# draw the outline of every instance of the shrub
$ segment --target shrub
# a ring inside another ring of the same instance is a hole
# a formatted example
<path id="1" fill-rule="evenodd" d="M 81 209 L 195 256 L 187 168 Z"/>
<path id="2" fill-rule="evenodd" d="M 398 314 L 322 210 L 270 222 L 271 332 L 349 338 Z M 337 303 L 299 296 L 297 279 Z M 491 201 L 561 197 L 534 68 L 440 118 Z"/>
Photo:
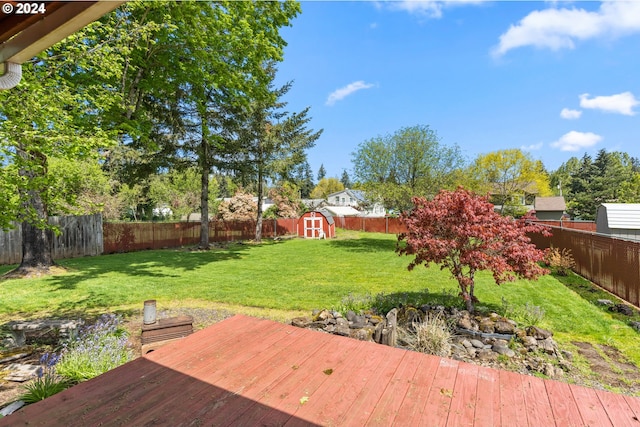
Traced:
<path id="1" fill-rule="evenodd" d="M 61 355 L 61 359 L 57 364 L 57 373 L 73 381 L 82 381 L 92 378 L 119 366 L 133 359 L 133 353 L 128 344 L 128 337 L 125 331 L 118 327 L 120 319 L 114 314 L 102 316 L 94 325 L 84 328 L 79 333 L 77 339 L 65 345 Z"/>
<path id="2" fill-rule="evenodd" d="M 354 295 L 350 293 L 347 296 L 342 298 L 340 302 L 333 310 L 338 312 L 345 316 L 347 312 L 352 311 L 357 314 L 360 314 L 371 309 L 372 307 L 372 298 L 370 294 L 362 295 Z"/>
<path id="3" fill-rule="evenodd" d="M 541 307 L 528 302 L 523 306 L 517 306 L 510 304 L 503 296 L 501 299 L 501 314 L 505 317 L 527 325 L 528 326 L 535 326 L 539 324 L 545 316 L 545 310 Z"/>
<path id="4" fill-rule="evenodd" d="M 41 366 L 38 371 L 37 377 L 32 381 L 24 385 L 25 393 L 19 398 L 27 404 L 34 403 L 58 393 L 68 388 L 71 384 L 68 380 L 56 374 L 55 365 L 59 360 L 59 356 L 54 353 L 45 353 L 40 359 Z"/>
<path id="5" fill-rule="evenodd" d="M 452 337 L 446 321 L 441 314 L 431 314 L 426 316 L 422 323 L 413 323 L 412 328 L 404 329 L 400 329 L 400 339 L 406 346 L 415 351 L 443 357 L 449 356 L 451 352 Z"/>
<path id="6" fill-rule="evenodd" d="M 561 276 L 568 276 L 569 272 L 575 267 L 575 262 L 570 249 L 564 248 L 561 250 L 552 247 L 545 252 L 544 263 L 552 269 L 552 271 Z"/>

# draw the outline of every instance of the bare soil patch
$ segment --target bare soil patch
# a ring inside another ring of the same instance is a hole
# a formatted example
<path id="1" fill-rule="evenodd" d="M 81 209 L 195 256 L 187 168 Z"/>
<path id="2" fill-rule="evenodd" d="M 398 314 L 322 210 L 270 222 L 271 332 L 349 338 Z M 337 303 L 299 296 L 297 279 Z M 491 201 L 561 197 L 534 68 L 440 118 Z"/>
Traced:
<path id="1" fill-rule="evenodd" d="M 579 355 L 585 360 L 593 373 L 592 377 L 583 379 L 583 382 L 587 385 L 600 388 L 612 388 L 627 394 L 637 395 L 640 394 L 640 370 L 637 366 L 626 359 L 615 347 L 604 345 L 595 345 L 585 342 L 572 342 L 577 347 Z"/>

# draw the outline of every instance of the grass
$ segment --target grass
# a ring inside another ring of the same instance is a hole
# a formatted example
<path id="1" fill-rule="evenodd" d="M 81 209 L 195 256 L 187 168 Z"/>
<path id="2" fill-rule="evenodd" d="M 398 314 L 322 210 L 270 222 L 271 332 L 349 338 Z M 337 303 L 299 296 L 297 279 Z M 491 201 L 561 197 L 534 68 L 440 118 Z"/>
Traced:
<path id="1" fill-rule="evenodd" d="M 21 318 L 112 312 L 140 315 L 145 299 L 157 299 L 158 309 L 180 306 L 221 308 L 230 311 L 283 320 L 321 308 L 336 308 L 348 294 L 354 296 L 385 294 L 388 298 L 409 301 L 413 298 L 424 298 L 423 289 L 428 288 L 432 297 L 446 300 L 457 293 L 457 283 L 436 266 L 407 271 L 408 257 L 399 257 L 394 252 L 396 236 L 370 233 L 340 232 L 338 239 L 328 240 L 294 239 L 260 244 L 232 244 L 227 248 L 204 252 L 184 249 L 149 251 L 62 260 L 58 263 L 68 269 L 67 273 L 51 277 L 1 281 L 0 322 Z M 584 341 L 615 346 L 631 361 L 640 366 L 640 341 L 636 332 L 626 324 L 626 319 L 607 311 L 576 291 L 589 283 L 573 274 L 566 278 L 545 276 L 536 281 L 517 281 L 496 287 L 490 274 L 478 274 L 476 281 L 476 294 L 482 308 L 500 313 L 505 301 L 511 306 L 522 307 L 528 304 L 540 307 L 546 313 L 539 326 L 553 330 L 558 342 Z M 0 274 L 10 270 L 12 266 L 0 266 Z"/>

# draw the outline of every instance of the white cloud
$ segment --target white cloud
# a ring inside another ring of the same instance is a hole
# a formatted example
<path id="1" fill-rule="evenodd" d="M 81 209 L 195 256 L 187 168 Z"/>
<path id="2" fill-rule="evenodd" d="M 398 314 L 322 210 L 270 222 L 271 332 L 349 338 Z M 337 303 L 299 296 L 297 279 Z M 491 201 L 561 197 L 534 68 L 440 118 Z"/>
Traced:
<path id="1" fill-rule="evenodd" d="M 631 92 L 624 92 L 619 94 L 608 96 L 597 96 L 589 99 L 590 95 L 586 93 L 579 96 L 580 98 L 580 105 L 582 108 L 597 109 L 607 112 L 617 113 L 631 116 L 637 114 L 632 110 L 635 106 L 640 105 L 640 101 L 636 99 Z"/>
<path id="2" fill-rule="evenodd" d="M 543 147 L 543 143 L 541 141 L 540 143 L 528 145 L 529 146 L 521 146 L 521 150 L 526 151 L 535 151 L 539 150 Z"/>
<path id="3" fill-rule="evenodd" d="M 374 84 L 366 83 L 361 80 L 360 81 L 356 81 L 336 90 L 329 95 L 326 101 L 325 105 L 331 106 L 335 104 L 335 102 L 341 100 L 350 95 L 360 90 L 367 89 L 375 86 Z"/>
<path id="4" fill-rule="evenodd" d="M 400 0 L 398 1 L 391 1 L 386 3 L 390 9 L 405 11 L 411 14 L 422 16 L 426 16 L 428 18 L 441 18 L 443 9 L 446 7 L 450 7 L 458 5 L 473 4 L 479 4 L 485 2 L 486 0 L 416 0 Z"/>
<path id="5" fill-rule="evenodd" d="M 561 118 L 569 120 L 576 119 L 580 118 L 582 114 L 582 111 L 578 110 L 574 110 L 566 108 L 563 108 L 560 113 Z"/>
<path id="6" fill-rule="evenodd" d="M 589 132 L 570 131 L 564 135 L 558 140 L 550 144 L 553 148 L 558 148 L 562 151 L 578 151 L 581 149 L 590 147 L 596 144 L 602 140 L 602 136 Z"/>
<path id="7" fill-rule="evenodd" d="M 493 56 L 500 56 L 515 48 L 527 46 L 557 50 L 565 48 L 574 49 L 576 40 L 585 40 L 598 37 L 609 37 L 613 38 L 640 32 L 640 2 L 634 1 L 625 2 L 621 1 L 606 1 L 601 3 L 600 8 L 596 11 L 588 11 L 584 9 L 551 8 L 540 11 L 534 11 L 525 17 L 516 25 L 511 25 L 509 29 L 500 36 L 499 44 L 492 50 Z"/>

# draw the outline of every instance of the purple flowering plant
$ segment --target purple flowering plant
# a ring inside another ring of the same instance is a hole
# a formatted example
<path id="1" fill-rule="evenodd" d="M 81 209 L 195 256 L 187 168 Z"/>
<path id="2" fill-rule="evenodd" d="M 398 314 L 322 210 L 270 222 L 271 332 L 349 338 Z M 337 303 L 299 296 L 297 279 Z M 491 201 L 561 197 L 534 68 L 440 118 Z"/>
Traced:
<path id="1" fill-rule="evenodd" d="M 60 359 L 56 364 L 57 373 L 75 382 L 87 380 L 108 371 L 133 359 L 134 355 L 129 345 L 127 332 L 120 327 L 121 318 L 114 314 L 104 314 L 94 324 L 85 326 L 79 330 L 77 338 L 64 344 L 61 352 Z"/>

